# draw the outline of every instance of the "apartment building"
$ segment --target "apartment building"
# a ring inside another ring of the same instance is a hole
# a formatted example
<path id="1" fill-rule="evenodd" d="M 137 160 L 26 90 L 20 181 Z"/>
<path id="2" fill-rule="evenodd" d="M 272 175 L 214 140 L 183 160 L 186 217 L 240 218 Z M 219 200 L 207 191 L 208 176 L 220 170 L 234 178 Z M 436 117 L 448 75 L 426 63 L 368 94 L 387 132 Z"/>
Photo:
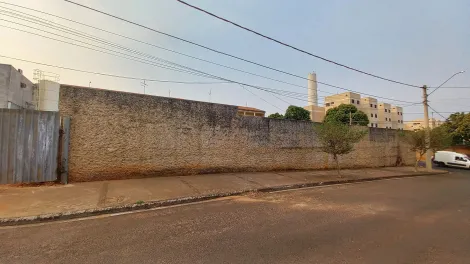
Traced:
<path id="1" fill-rule="evenodd" d="M 361 102 L 360 105 L 359 110 L 363 111 L 368 117 L 369 119 L 369 127 L 379 127 L 378 124 L 378 110 L 377 106 L 378 104 L 377 99 L 370 97 L 363 97 L 365 98 L 361 98 Z"/>
<path id="2" fill-rule="evenodd" d="M 401 107 L 396 106 L 392 106 L 391 110 L 392 118 L 392 129 L 402 130 L 404 129 L 403 118 L 403 108 Z"/>
<path id="3" fill-rule="evenodd" d="M 403 121 L 403 108 L 396 106 L 392 106 L 388 103 L 378 102 L 377 99 L 370 97 L 365 97 L 361 98 L 360 94 L 349 92 L 325 97 L 325 112 L 329 109 L 336 107 L 342 104 L 350 104 L 354 105 L 368 116 L 369 120 L 368 127 L 374 127 L 390 129 L 403 129 L 404 126 Z"/>
<path id="4" fill-rule="evenodd" d="M 392 127 L 392 119 L 391 106 L 390 104 L 381 102 L 381 103 L 378 104 L 378 127 L 380 128 L 384 128 L 391 129 Z"/>
<path id="5" fill-rule="evenodd" d="M 424 119 L 418 119 L 405 123 L 404 126 L 404 130 L 407 130 L 414 131 L 422 129 L 425 127 L 424 123 Z M 432 129 L 437 127 L 445 123 L 445 121 L 439 120 L 434 118 L 430 118 L 429 121 L 429 127 Z"/>
<path id="6" fill-rule="evenodd" d="M 336 107 L 342 104 L 352 104 L 356 106 L 358 108 L 360 108 L 360 103 L 361 99 L 360 94 L 350 92 L 346 92 L 344 93 L 338 94 L 330 96 L 325 97 L 325 111 L 328 111 L 328 109 Z"/>

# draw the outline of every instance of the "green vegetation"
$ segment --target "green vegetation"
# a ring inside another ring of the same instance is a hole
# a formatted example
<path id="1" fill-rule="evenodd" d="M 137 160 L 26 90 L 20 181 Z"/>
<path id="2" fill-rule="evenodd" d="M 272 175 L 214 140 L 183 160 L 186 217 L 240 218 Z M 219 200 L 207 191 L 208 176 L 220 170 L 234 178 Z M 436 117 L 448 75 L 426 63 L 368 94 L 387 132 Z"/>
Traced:
<path id="1" fill-rule="evenodd" d="M 360 141 L 368 132 L 356 126 L 351 126 L 338 122 L 325 122 L 314 127 L 317 134 L 317 139 L 319 140 L 321 147 L 320 147 L 323 152 L 327 153 L 332 156 L 336 164 L 337 171 L 339 176 L 340 176 L 339 156 L 347 154 L 354 150 L 354 144 Z"/>
<path id="2" fill-rule="evenodd" d="M 337 123 L 348 124 L 351 122 L 353 125 L 366 126 L 370 123 L 367 115 L 363 112 L 358 110 L 357 107 L 351 104 L 342 104 L 337 107 L 329 109 L 325 116 L 324 123 Z"/>
<path id="3" fill-rule="evenodd" d="M 406 132 L 402 134 L 406 142 L 411 145 L 410 149 L 418 154 L 415 164 L 415 170 L 417 171 L 419 161 L 424 156 L 428 149 L 433 151 L 433 152 L 444 149 L 451 145 L 452 141 L 451 135 L 447 132 L 445 128 L 441 126 L 430 130 L 430 142 L 429 147 L 426 146 L 425 139 L 426 130 L 422 129 L 414 132 Z"/>
<path id="4" fill-rule="evenodd" d="M 284 115 L 277 113 L 277 112 L 268 116 L 268 118 L 283 119 L 303 120 L 310 121 L 310 112 L 301 107 L 290 105 L 287 109 Z"/>
<path id="5" fill-rule="evenodd" d="M 276 113 L 269 115 L 268 118 L 283 119 L 284 117 L 283 115 L 278 113 L 277 111 Z"/>
<path id="6" fill-rule="evenodd" d="M 135 204 L 140 205 L 144 204 L 144 201 L 140 200 L 139 200 L 135 202 Z"/>
<path id="7" fill-rule="evenodd" d="M 286 119 L 303 120 L 310 121 L 310 112 L 307 110 L 301 107 L 291 105 L 291 106 L 288 107 L 284 116 L 285 120 Z"/>
<path id="8" fill-rule="evenodd" d="M 451 137 L 453 145 L 466 145 L 470 146 L 470 113 L 464 113 L 456 112 L 458 113 L 451 114 L 445 123 L 441 126 Z"/>

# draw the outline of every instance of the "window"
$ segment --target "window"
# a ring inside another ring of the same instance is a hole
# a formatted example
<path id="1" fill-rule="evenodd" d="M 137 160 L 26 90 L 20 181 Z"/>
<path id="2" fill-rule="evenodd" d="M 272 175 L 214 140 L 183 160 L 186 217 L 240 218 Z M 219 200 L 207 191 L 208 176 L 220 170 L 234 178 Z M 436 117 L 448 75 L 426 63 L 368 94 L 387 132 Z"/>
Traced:
<path id="1" fill-rule="evenodd" d="M 326 108 L 327 107 L 330 106 L 330 103 L 325 103 Z"/>
<path id="2" fill-rule="evenodd" d="M 370 104 L 371 109 L 373 106 L 373 104 Z"/>
<path id="3" fill-rule="evenodd" d="M 384 109 L 385 112 L 387 112 L 387 109 Z"/>
<path id="4" fill-rule="evenodd" d="M 331 102 L 331 105 L 334 105 L 334 102 Z"/>
<path id="5" fill-rule="evenodd" d="M 358 106 L 360 103 L 360 101 L 358 99 L 357 102 Z"/>
<path id="6" fill-rule="evenodd" d="M 377 105 L 374 105 L 374 108 L 377 108 Z"/>
<path id="7" fill-rule="evenodd" d="M 371 114 L 371 117 L 373 117 L 373 114 Z"/>
<path id="8" fill-rule="evenodd" d="M 353 98 L 351 101 L 354 105 L 355 101 Z"/>
<path id="9" fill-rule="evenodd" d="M 375 118 L 377 118 L 377 114 L 375 114 Z"/>
<path id="10" fill-rule="evenodd" d="M 375 125 L 376 129 L 378 126 L 377 122 Z"/>

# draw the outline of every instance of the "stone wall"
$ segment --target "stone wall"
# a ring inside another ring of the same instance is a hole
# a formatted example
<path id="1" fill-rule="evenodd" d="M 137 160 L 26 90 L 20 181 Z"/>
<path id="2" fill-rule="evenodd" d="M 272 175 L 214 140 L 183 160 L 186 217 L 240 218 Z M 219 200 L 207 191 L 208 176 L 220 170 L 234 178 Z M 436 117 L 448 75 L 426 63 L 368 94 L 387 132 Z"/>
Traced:
<path id="1" fill-rule="evenodd" d="M 62 116 L 71 116 L 71 131 L 69 165 L 69 180 L 74 181 L 88 181 L 219 172 L 284 170 L 307 169 L 324 169 L 333 167 L 334 163 L 326 154 L 319 152 L 311 122 L 273 119 L 258 117 L 238 116 L 236 106 L 200 102 L 170 98 L 62 85 L 60 91 L 59 110 Z M 343 167 L 362 167 L 395 166 L 399 152 L 406 163 L 413 164 L 414 153 L 398 147 L 395 131 L 380 129 L 371 129 L 368 137 L 358 144 L 355 151 L 340 160 Z"/>

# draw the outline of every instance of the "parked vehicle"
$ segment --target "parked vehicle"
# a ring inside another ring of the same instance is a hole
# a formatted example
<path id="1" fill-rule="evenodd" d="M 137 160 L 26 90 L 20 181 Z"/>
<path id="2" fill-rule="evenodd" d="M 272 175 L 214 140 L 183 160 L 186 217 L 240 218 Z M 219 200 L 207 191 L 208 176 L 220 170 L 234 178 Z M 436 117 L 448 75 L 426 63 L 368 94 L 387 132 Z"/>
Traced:
<path id="1" fill-rule="evenodd" d="M 437 151 L 434 156 L 433 159 L 433 163 L 438 165 L 439 166 L 447 166 L 465 168 L 470 168 L 470 159 L 467 155 L 455 152 L 447 151 Z"/>

